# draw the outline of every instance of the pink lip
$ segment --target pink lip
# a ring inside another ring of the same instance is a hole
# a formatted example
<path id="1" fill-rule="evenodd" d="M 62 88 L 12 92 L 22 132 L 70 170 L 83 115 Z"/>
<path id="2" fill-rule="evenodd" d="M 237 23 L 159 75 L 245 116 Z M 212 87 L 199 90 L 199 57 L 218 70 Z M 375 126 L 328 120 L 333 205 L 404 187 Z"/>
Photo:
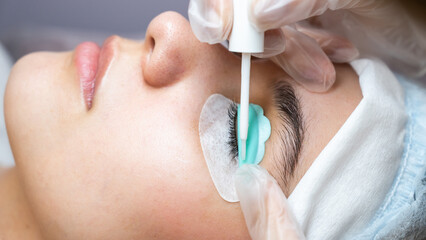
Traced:
<path id="1" fill-rule="evenodd" d="M 87 109 L 90 110 L 91 109 L 96 90 L 105 74 L 113 58 L 114 52 L 114 43 L 115 35 L 106 39 L 101 49 L 96 43 L 90 42 L 84 42 L 78 45 L 75 51 L 75 58 L 74 60 L 76 65 L 79 78 L 80 86 L 80 90 L 85 103 Z"/>

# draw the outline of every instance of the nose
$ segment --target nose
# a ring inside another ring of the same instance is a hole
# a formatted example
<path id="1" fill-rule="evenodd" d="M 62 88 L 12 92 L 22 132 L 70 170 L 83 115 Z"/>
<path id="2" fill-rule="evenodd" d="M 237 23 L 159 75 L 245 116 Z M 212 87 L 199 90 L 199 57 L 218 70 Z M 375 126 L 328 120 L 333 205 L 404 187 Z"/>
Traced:
<path id="1" fill-rule="evenodd" d="M 159 87 L 169 85 L 183 78 L 188 71 L 196 63 L 197 55 L 197 50 L 202 44 L 197 40 L 193 34 L 189 24 L 183 16 L 173 12 L 167 12 L 161 14 L 152 20 L 148 27 L 145 38 L 144 47 L 147 54 L 142 64 L 144 79 L 150 86 Z"/>

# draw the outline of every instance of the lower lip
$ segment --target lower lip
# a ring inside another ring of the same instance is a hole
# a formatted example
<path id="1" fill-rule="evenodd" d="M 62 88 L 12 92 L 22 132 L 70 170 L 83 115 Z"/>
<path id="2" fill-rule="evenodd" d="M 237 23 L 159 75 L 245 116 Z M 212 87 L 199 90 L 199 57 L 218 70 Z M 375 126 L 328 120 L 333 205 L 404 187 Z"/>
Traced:
<path id="1" fill-rule="evenodd" d="M 98 69 L 98 63 L 101 50 L 99 46 L 92 42 L 83 42 L 76 47 L 75 54 L 75 61 L 77 68 L 79 78 L 80 82 L 80 89 L 87 109 L 91 109 L 94 94 L 95 86 L 96 76 Z"/>
<path id="2" fill-rule="evenodd" d="M 76 66 L 77 66 L 81 92 L 87 109 L 90 110 L 92 107 L 93 100 L 97 89 L 106 73 L 112 63 L 113 57 L 117 48 L 119 38 L 115 36 L 110 36 L 112 37 L 107 38 L 103 44 L 101 49 L 96 43 L 90 42 L 84 42 L 77 46 L 75 53 L 75 62 Z"/>

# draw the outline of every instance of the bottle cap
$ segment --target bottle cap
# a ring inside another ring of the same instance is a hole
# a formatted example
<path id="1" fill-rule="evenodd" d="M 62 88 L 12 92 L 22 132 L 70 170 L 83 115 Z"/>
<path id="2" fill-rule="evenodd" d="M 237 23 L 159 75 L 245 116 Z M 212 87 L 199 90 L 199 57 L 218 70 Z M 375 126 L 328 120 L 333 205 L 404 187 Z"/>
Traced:
<path id="1" fill-rule="evenodd" d="M 260 53 L 264 51 L 264 32 L 259 32 L 254 28 L 249 20 L 249 10 L 252 0 L 233 0 L 234 17 L 233 24 L 233 28 L 229 40 L 229 51 L 235 52 L 256 53 Z"/>

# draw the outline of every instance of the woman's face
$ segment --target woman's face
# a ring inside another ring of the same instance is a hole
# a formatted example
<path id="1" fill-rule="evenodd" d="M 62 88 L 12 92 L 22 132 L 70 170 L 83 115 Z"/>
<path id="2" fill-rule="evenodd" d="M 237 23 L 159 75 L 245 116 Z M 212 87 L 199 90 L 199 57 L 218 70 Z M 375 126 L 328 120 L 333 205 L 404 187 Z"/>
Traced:
<path id="1" fill-rule="evenodd" d="M 180 15 L 168 12 L 158 16 L 150 23 L 143 43 L 114 36 L 107 40 L 112 59 L 101 82 L 97 82 L 91 109 L 87 107 L 81 91 L 75 53 L 35 53 L 22 58 L 15 66 L 10 77 L 5 98 L 5 110 L 9 137 L 21 179 L 33 213 L 45 237 L 55 239 L 246 239 L 248 234 L 239 205 L 223 201 L 215 189 L 204 159 L 198 132 L 198 122 L 203 105 L 210 94 L 219 93 L 238 103 L 240 88 L 240 59 L 219 45 L 202 44 L 193 36 L 189 23 Z M 256 61 L 252 63 L 250 102 L 261 105 L 271 122 L 272 134 L 266 145 L 265 157 L 261 164 L 277 178 L 286 194 L 290 194 L 313 160 L 337 131 L 361 99 L 357 78 L 348 66 L 337 66 L 338 78 L 336 86 L 326 94 L 309 93 L 297 85 L 283 72 L 269 61 Z M 297 97 L 303 122 L 298 130 L 300 136 L 289 140 L 277 104 L 278 82 L 293 89 Z M 299 160 L 291 174 L 282 171 L 293 155 Z M 286 146 L 296 145 L 294 140 L 302 142 L 301 146 L 286 150 Z M 290 145 L 283 144 L 283 136 Z"/>

